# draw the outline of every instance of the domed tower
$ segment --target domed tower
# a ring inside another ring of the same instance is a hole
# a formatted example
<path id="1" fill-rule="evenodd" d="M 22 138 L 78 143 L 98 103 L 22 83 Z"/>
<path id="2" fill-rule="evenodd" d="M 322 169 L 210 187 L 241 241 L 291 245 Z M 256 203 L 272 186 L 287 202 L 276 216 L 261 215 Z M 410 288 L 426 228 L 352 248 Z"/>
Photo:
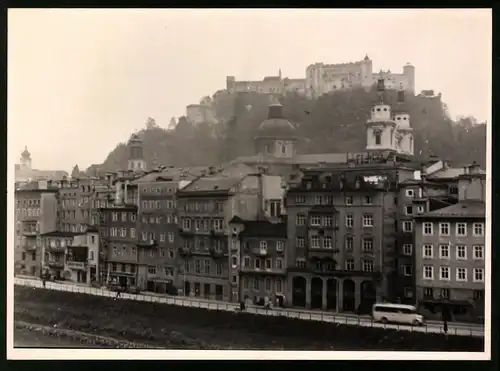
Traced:
<path id="1" fill-rule="evenodd" d="M 283 116 L 283 106 L 277 102 L 273 104 L 269 105 L 268 119 L 264 120 L 258 129 L 258 133 L 255 138 L 255 142 L 257 153 L 276 157 L 285 158 L 293 157 L 296 152 L 296 144 L 298 139 L 296 135 L 296 127 Z"/>
<path id="2" fill-rule="evenodd" d="M 29 151 L 27 150 L 27 146 L 25 146 L 25 148 L 23 152 L 21 154 L 21 158 L 20 162 L 21 168 L 31 170 L 32 168 L 32 164 L 31 155 Z"/>
<path id="3" fill-rule="evenodd" d="M 374 105 L 371 111 L 371 118 L 366 122 L 367 134 L 367 144 L 366 148 L 368 151 L 373 150 L 395 150 L 395 136 L 396 124 L 391 115 L 391 107 L 388 105 L 382 102 Z"/>
<path id="4" fill-rule="evenodd" d="M 414 156 L 414 137 L 413 130 L 410 125 L 410 115 L 406 113 L 396 113 L 394 116 L 394 120 L 396 123 L 396 132 L 395 137 L 396 149 L 399 153 Z"/>
<path id="5" fill-rule="evenodd" d="M 129 140 L 128 143 L 129 154 L 128 167 L 129 170 L 137 171 L 140 170 L 146 170 L 146 164 L 143 153 L 143 142 L 141 138 L 137 134 L 133 134 Z"/>

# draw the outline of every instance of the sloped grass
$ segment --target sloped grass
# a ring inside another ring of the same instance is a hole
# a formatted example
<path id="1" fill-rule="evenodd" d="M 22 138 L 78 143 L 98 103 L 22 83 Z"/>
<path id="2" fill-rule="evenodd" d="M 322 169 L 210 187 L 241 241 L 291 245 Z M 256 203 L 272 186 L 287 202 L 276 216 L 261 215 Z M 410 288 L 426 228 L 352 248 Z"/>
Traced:
<path id="1" fill-rule="evenodd" d="M 90 295 L 15 286 L 15 320 L 74 330 L 167 348 L 214 349 L 275 349 L 298 350 L 393 350 L 448 351 L 484 351 L 483 338 L 450 336 L 441 335 L 334 324 L 280 317 L 255 315 L 247 313 L 235 313 L 154 303 L 110 298 Z"/>

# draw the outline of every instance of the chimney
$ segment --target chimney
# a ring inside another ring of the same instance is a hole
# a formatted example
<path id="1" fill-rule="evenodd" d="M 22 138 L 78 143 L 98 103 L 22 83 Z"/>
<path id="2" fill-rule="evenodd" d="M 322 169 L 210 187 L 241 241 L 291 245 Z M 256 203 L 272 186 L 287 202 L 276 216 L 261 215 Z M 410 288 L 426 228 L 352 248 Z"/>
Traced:
<path id="1" fill-rule="evenodd" d="M 480 172 L 480 168 L 479 164 L 475 161 L 473 161 L 473 162 L 469 167 L 469 174 L 479 174 Z"/>
<path id="2" fill-rule="evenodd" d="M 270 104 L 269 107 L 268 119 L 282 119 L 284 118 L 283 113 L 283 106 L 280 104 Z"/>

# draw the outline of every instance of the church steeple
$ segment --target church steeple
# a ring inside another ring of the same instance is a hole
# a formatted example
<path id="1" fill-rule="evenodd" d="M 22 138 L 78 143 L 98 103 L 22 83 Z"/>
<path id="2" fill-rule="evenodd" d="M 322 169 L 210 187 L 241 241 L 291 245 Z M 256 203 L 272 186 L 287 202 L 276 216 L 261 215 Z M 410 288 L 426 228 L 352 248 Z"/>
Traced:
<path id="1" fill-rule="evenodd" d="M 31 169 L 31 155 L 27 148 L 27 146 L 25 146 L 25 148 L 23 152 L 21 154 L 21 158 L 20 163 L 21 167 L 27 169 Z"/>

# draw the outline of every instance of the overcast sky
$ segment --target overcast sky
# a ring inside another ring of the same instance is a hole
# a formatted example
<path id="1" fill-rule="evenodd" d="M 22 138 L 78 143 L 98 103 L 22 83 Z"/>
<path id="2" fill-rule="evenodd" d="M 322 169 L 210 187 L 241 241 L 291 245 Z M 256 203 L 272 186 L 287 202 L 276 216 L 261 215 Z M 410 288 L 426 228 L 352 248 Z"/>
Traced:
<path id="1" fill-rule="evenodd" d="M 67 10 L 17 9 L 8 11 L 8 124 L 9 164 L 17 163 L 25 144 L 32 153 L 34 168 L 70 171 L 75 163 L 82 169 L 93 163 L 101 163 L 118 142 L 125 142 L 132 131 L 142 128 L 148 117 L 154 117 L 160 126 L 167 126 L 171 117 L 185 115 L 185 106 L 224 87 L 226 75 L 234 75 L 237 80 L 258 80 L 267 75 L 276 75 L 280 67 L 284 77 L 304 78 L 306 65 L 316 62 L 335 63 L 361 60 L 367 53 L 373 61 L 374 71 L 389 69 L 399 73 L 407 61 L 416 66 L 416 90 L 431 89 L 441 92 L 453 115 L 473 115 L 481 121 L 491 121 L 491 11 L 485 10 L 212 10 L 151 9 L 133 10 Z"/>

